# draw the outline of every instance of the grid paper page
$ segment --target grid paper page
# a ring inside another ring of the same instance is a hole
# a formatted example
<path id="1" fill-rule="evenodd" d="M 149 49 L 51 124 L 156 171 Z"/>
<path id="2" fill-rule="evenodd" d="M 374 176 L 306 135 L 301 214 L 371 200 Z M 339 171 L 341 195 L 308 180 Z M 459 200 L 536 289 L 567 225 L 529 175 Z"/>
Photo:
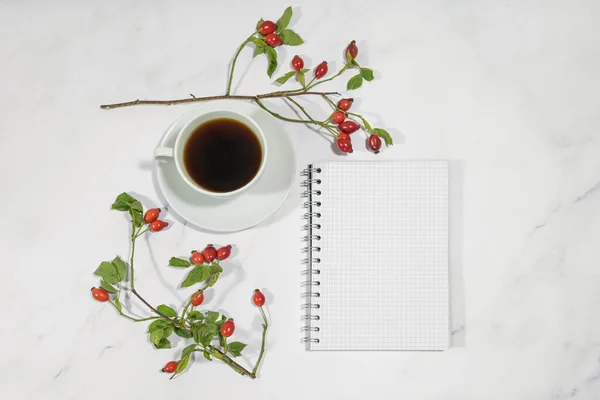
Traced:
<path id="1" fill-rule="evenodd" d="M 321 195 L 314 199 L 322 202 L 320 219 L 316 220 L 322 227 L 313 233 L 321 235 L 321 240 L 312 244 L 322 249 L 314 255 L 322 262 L 312 265 L 321 271 L 318 276 L 320 297 L 312 301 L 321 307 L 311 312 L 321 318 L 311 324 L 319 328 L 319 332 L 311 332 L 311 337 L 319 342 L 308 345 L 311 350 L 443 350 L 449 348 L 448 203 L 448 161 L 418 161 L 370 162 L 366 161 L 314 163 L 313 168 L 322 170 L 313 177 L 321 180 L 321 184 L 312 188 L 321 190 Z"/>

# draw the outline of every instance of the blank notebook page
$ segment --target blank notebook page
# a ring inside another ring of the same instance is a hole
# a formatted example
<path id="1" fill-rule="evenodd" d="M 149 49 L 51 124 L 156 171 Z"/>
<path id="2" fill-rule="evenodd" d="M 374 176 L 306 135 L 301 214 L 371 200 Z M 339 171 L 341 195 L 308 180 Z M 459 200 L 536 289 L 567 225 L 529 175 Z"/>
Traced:
<path id="1" fill-rule="evenodd" d="M 449 348 L 448 203 L 448 161 L 414 161 L 371 162 L 363 161 L 314 163 L 312 169 L 321 171 L 312 177 L 321 181 L 312 188 L 321 192 L 319 196 L 321 217 L 312 222 L 320 224 L 320 229 L 313 231 L 322 238 L 311 245 L 322 249 L 313 256 L 320 258 L 320 263 L 311 265 L 321 271 L 316 277 L 321 284 L 311 290 L 320 294 L 311 301 L 320 308 L 311 309 L 311 314 L 320 318 L 310 322 L 312 341 L 307 345 L 310 350 L 443 350 Z"/>

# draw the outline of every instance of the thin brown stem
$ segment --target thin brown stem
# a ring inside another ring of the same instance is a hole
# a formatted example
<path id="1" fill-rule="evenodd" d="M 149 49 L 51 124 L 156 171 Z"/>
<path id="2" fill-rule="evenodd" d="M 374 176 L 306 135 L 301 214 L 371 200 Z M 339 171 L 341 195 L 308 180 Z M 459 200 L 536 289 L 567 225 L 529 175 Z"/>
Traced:
<path id="1" fill-rule="evenodd" d="M 309 120 L 294 119 L 286 117 L 285 117 L 277 113 L 276 113 L 268 108 L 266 106 L 263 102 L 258 99 L 256 99 L 256 103 L 263 109 L 273 116 L 277 118 L 288 122 L 303 123 L 313 123 Z"/>
<path id="2" fill-rule="evenodd" d="M 193 332 L 185 326 L 177 321 L 163 314 L 156 309 L 143 298 L 136 290 L 132 289 L 131 292 L 143 303 L 153 312 L 158 315 L 167 320 L 176 326 L 186 331 L 193 336 Z"/>
<path id="3" fill-rule="evenodd" d="M 309 90 L 315 87 L 320 84 L 330 81 L 338 77 L 339 76 L 349 68 L 348 63 L 337 72 L 337 73 L 329 78 L 317 81 L 316 83 L 307 85 L 307 86 L 306 90 Z"/>
<path id="4" fill-rule="evenodd" d="M 137 322 L 141 322 L 161 318 L 157 316 L 148 317 L 144 318 L 135 318 L 131 316 L 124 313 L 113 301 L 109 300 L 109 302 L 116 310 L 120 315 L 132 321 Z"/>
<path id="5" fill-rule="evenodd" d="M 256 379 L 255 373 L 247 370 L 247 369 L 240 365 L 220 350 L 218 348 L 212 347 L 211 354 L 216 358 L 223 362 L 229 366 L 241 375 L 250 377 L 252 379 Z"/>
<path id="6" fill-rule="evenodd" d="M 259 309 L 261 313 L 264 322 L 263 327 L 262 337 L 261 348 L 260 353 L 255 366 L 252 372 L 253 375 L 255 375 L 259 367 L 264 355 L 265 349 L 266 338 L 266 334 L 268 327 L 268 321 L 262 306 L 260 306 Z"/>
<path id="7" fill-rule="evenodd" d="M 237 51 L 233 59 L 229 74 L 228 84 L 226 92 L 226 95 L 229 95 L 231 91 L 232 82 L 236 63 L 239 55 L 241 51 L 252 39 L 256 33 L 257 32 L 253 32 L 253 34 L 248 37 L 240 46 Z"/>
<path id="8" fill-rule="evenodd" d="M 141 230 L 142 230 L 142 226 L 138 227 L 137 231 L 132 219 L 131 249 L 130 260 L 129 266 L 130 276 L 130 284 L 131 292 L 143 303 L 152 311 L 156 314 L 191 334 L 194 333 L 189 329 L 175 320 L 165 315 L 160 312 L 149 303 L 136 291 L 135 286 L 134 266 L 135 250 L 135 244 Z"/>
<path id="9" fill-rule="evenodd" d="M 254 96 L 248 95 L 223 95 L 199 97 L 192 97 L 183 99 L 163 100 L 141 100 L 137 99 L 132 101 L 110 104 L 101 105 L 100 109 L 110 109 L 126 107 L 138 105 L 171 105 L 206 101 L 223 99 L 246 100 L 257 101 L 257 99 L 268 98 L 273 98 L 289 96 L 314 95 L 339 95 L 339 92 L 309 92 L 287 93 L 284 91 L 279 91 L 270 93 L 258 94 Z"/>
<path id="10" fill-rule="evenodd" d="M 304 107 L 293 99 L 286 95 L 286 99 L 291 102 L 299 108 L 303 114 L 307 116 L 312 123 L 320 126 L 324 128 L 335 137 L 338 135 L 326 124 L 326 123 L 314 120 L 305 109 Z"/>

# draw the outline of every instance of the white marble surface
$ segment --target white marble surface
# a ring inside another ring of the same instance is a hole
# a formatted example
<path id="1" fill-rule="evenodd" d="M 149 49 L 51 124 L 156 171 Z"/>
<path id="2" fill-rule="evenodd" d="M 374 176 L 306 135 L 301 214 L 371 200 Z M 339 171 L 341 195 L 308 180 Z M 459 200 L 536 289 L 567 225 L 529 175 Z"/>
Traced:
<path id="1" fill-rule="evenodd" d="M 324 5 L 315 0 L 296 2 L 292 25 L 307 42 L 298 50 L 282 49 L 287 61 L 297 51 L 314 65 L 324 58 L 339 68 L 341 48 L 351 39 L 358 40 L 361 61 L 376 70 L 376 80 L 355 93 L 356 107 L 393 132 L 397 145 L 379 155 L 381 159 L 448 158 L 462 162 L 462 214 L 452 287 L 462 300 L 454 321 L 455 347 L 445 353 L 308 353 L 299 343 L 299 186 L 278 213 L 259 227 L 235 234 L 215 235 L 185 227 L 173 214 L 166 214 L 172 226 L 139 247 L 137 288 L 153 303 L 180 304 L 189 292 L 173 289 L 183 274 L 163 267 L 169 257 L 210 242 L 233 243 L 239 248 L 230 269 L 208 304 L 236 316 L 240 337 L 249 341 L 248 358 L 254 361 L 259 341 L 257 312 L 246 302 L 253 287 L 266 288 L 272 322 L 266 359 L 256 381 L 237 376 L 224 365 L 199 361 L 177 380 L 170 381 L 157 371 L 177 350 L 155 351 L 144 337 L 145 327 L 117 317 L 112 309 L 91 300 L 87 290 L 98 282 L 91 273 L 100 261 L 128 253 L 127 225 L 122 215 L 108 210 L 112 199 L 122 191 L 132 191 L 149 206 L 162 205 L 151 176 L 151 152 L 164 130 L 187 106 L 145 107 L 106 111 L 97 108 L 101 103 L 134 99 L 219 94 L 224 91 L 227 63 L 260 16 L 276 20 L 286 5 L 273 2 L 135 1 L 0 1 L 0 248 L 2 253 L 0 392 L 5 399 L 164 399 L 168 398 L 319 399 L 397 398 L 402 399 L 600 399 L 600 322 L 596 305 L 600 304 L 600 171 L 599 108 L 600 32 L 597 27 L 600 3 L 593 1 L 331 1 Z M 303 126 L 287 123 L 285 127 L 295 142 L 299 169 L 312 160 L 336 158 L 325 139 Z M 235 92 L 249 94 L 270 89 L 264 59 L 251 60 L 251 50 L 242 52 Z M 373 157 L 357 145 L 356 159 Z M 275 101 L 270 104 L 282 113 L 290 111 Z"/>

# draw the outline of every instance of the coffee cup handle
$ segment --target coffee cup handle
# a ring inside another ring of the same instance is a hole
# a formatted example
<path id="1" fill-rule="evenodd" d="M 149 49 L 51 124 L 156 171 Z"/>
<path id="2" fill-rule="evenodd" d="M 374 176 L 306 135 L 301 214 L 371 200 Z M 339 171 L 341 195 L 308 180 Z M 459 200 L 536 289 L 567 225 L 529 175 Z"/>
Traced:
<path id="1" fill-rule="evenodd" d="M 155 158 L 160 157 L 168 157 L 173 158 L 174 156 L 174 152 L 173 148 L 165 147 L 159 147 L 154 149 L 154 156 Z"/>

